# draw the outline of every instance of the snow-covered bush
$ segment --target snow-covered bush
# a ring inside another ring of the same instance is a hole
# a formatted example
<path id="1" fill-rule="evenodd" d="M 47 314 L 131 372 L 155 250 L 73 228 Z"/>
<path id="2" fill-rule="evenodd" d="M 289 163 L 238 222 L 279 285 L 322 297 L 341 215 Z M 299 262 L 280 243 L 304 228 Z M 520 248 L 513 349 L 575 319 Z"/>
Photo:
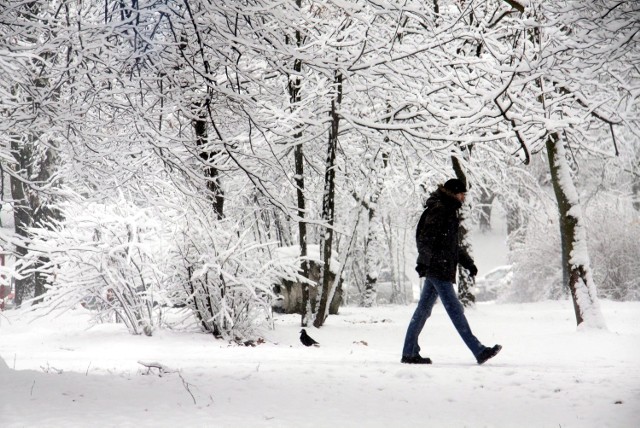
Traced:
<path id="1" fill-rule="evenodd" d="M 640 217 L 628 199 L 600 198 L 587 207 L 587 223 L 590 233 L 590 251 L 592 262 L 594 279 L 597 286 L 599 296 L 616 300 L 640 300 L 640 264 L 638 260 L 640 256 Z"/>
<path id="2" fill-rule="evenodd" d="M 259 325 L 271 320 L 272 287 L 281 281 L 281 278 L 297 279 L 297 268 L 294 264 L 270 257 L 271 246 L 261 245 L 253 241 L 251 230 L 244 230 L 241 225 L 230 220 L 217 220 L 205 215 L 200 215 L 191 219 L 187 227 L 182 228 L 180 237 L 174 246 L 171 263 L 178 280 L 173 286 L 179 285 L 179 289 L 174 288 L 174 295 L 193 311 L 202 329 L 216 336 L 231 340 L 242 341 L 253 338 L 256 329 Z"/>
<path id="3" fill-rule="evenodd" d="M 96 321 L 123 321 L 132 334 L 150 334 L 162 324 L 165 308 L 174 306 L 190 308 L 202 329 L 224 339 L 239 340 L 252 339 L 256 329 L 270 320 L 271 286 L 282 277 L 295 278 L 297 268 L 289 264 L 271 261 L 268 246 L 256 244 L 252 239 L 253 235 L 239 224 L 217 219 L 206 201 L 190 202 L 184 199 L 158 207 L 140 207 L 126 199 L 111 205 L 78 202 L 65 204 L 62 209 L 65 220 L 47 229 L 35 229 L 31 257 L 49 259 L 42 272 L 48 276 L 49 289 L 45 296 L 44 307 L 76 307 L 80 304 L 94 313 Z"/>
<path id="4" fill-rule="evenodd" d="M 585 220 L 587 228 L 589 252 L 593 277 L 600 297 L 618 300 L 640 300 L 640 264 L 636 263 L 640 255 L 640 219 L 637 212 L 633 210 L 630 199 L 618 199 L 610 195 L 601 194 L 593 197 L 585 205 Z M 502 301 L 517 302 L 527 302 L 558 298 L 567 295 L 567 291 L 563 284 L 559 227 L 557 218 L 550 214 L 548 218 L 541 216 L 530 219 L 523 242 L 514 244 L 514 248 L 510 255 L 514 271 L 513 281 L 510 288 L 502 291 L 498 298 Z"/>
<path id="5" fill-rule="evenodd" d="M 49 261 L 43 269 L 48 276 L 49 289 L 45 296 L 45 304 L 60 307 L 72 307 L 80 304 L 92 312 L 97 321 L 118 320 L 124 322 L 131 333 L 150 335 L 161 321 L 161 311 L 155 309 L 163 300 L 162 295 L 166 287 L 166 275 L 160 267 L 166 263 L 167 230 L 165 226 L 151 208 L 141 208 L 123 199 L 119 204 L 79 203 L 68 203 L 63 206 L 64 220 L 48 229 L 34 229 L 36 238 L 32 247 L 32 257 L 46 256 Z"/>
<path id="6" fill-rule="evenodd" d="M 513 267 L 513 278 L 509 288 L 500 291 L 498 297 L 499 301 L 514 302 L 528 302 L 559 298 L 567 293 L 563 287 L 559 225 L 557 220 L 542 221 L 538 218 L 529 220 L 524 240 L 515 242 L 510 257 Z"/>

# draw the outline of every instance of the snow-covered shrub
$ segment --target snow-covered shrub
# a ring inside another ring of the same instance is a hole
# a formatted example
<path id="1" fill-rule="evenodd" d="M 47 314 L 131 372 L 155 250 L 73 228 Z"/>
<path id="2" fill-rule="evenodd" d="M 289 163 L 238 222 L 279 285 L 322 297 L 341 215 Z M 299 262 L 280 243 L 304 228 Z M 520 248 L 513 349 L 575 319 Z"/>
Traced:
<path id="1" fill-rule="evenodd" d="M 498 296 L 499 301 L 514 302 L 528 302 L 559 298 L 567 293 L 563 288 L 560 238 L 558 220 L 540 221 L 540 219 L 530 219 L 523 241 L 514 242 L 510 258 L 513 265 L 513 278 L 509 288 L 502 290 Z"/>
<path id="2" fill-rule="evenodd" d="M 272 287 L 283 278 L 297 279 L 297 266 L 271 257 L 271 246 L 261 245 L 252 240 L 252 233 L 231 220 L 218 220 L 203 214 L 194 216 L 181 229 L 182 236 L 177 240 L 173 251 L 171 263 L 179 279 L 180 290 L 176 290 L 178 298 L 193 311 L 202 329 L 216 336 L 230 340 L 243 341 L 254 336 L 256 328 L 271 319 Z"/>
<path id="3" fill-rule="evenodd" d="M 142 207 L 123 199 L 118 204 L 68 203 L 61 207 L 65 220 L 47 229 L 36 229 L 31 258 L 44 257 L 49 260 L 42 273 L 48 275 L 49 289 L 45 296 L 44 306 L 76 307 L 80 304 L 94 313 L 96 321 L 122 320 L 132 334 L 149 333 L 161 325 L 164 307 L 189 307 L 202 329 L 224 339 L 237 340 L 252 339 L 256 328 L 271 320 L 271 287 L 283 277 L 296 279 L 297 267 L 290 263 L 271 260 L 270 246 L 260 245 L 253 241 L 250 227 L 217 218 L 206 201 L 189 201 L 176 197 L 175 202 L 165 202 L 162 207 Z"/>
<path id="4" fill-rule="evenodd" d="M 640 256 L 640 219 L 637 212 L 632 209 L 631 201 L 627 199 L 618 199 L 609 195 L 601 194 L 591 198 L 585 206 L 584 215 L 587 231 L 592 274 L 600 297 L 622 300 L 640 300 L 640 265 L 637 261 Z M 514 271 L 513 281 L 510 288 L 502 292 L 499 297 L 500 301 L 525 302 L 558 298 L 567 295 L 568 291 L 563 285 L 559 224 L 557 218 L 550 215 L 550 218 L 538 217 L 530 219 L 523 242 L 514 244 L 514 248 L 510 255 Z"/>
<path id="5" fill-rule="evenodd" d="M 166 228 L 151 208 L 141 208 L 122 199 L 119 204 L 77 203 L 68 203 L 63 206 L 64 220 L 48 229 L 38 229 L 33 231 L 36 237 L 32 246 L 32 257 L 46 256 L 49 261 L 44 271 L 48 275 L 49 289 L 45 296 L 45 304 L 61 307 L 72 307 L 80 304 L 92 312 L 96 321 L 117 320 L 124 322 L 131 333 L 150 335 L 160 322 L 162 312 L 155 308 L 163 301 L 162 295 L 166 287 L 166 276 L 161 267 L 166 261 L 164 248 L 167 244 Z"/>
<path id="6" fill-rule="evenodd" d="M 640 256 L 640 217 L 628 199 L 604 198 L 599 198 L 587 207 L 587 223 L 590 234 L 589 248 L 592 262 L 593 276 L 598 289 L 599 296 L 616 300 L 640 300 L 640 264 L 638 260 Z"/>

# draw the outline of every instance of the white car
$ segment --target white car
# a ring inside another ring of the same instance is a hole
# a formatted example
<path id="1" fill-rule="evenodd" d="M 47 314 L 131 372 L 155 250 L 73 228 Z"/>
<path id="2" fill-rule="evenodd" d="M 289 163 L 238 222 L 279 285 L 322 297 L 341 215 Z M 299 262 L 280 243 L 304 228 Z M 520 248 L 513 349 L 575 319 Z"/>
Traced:
<path id="1" fill-rule="evenodd" d="M 475 287 L 472 291 L 475 296 L 477 302 L 496 300 L 500 291 L 509 287 L 511 283 L 513 275 L 512 265 L 505 265 L 494 268 L 485 275 L 476 278 Z"/>

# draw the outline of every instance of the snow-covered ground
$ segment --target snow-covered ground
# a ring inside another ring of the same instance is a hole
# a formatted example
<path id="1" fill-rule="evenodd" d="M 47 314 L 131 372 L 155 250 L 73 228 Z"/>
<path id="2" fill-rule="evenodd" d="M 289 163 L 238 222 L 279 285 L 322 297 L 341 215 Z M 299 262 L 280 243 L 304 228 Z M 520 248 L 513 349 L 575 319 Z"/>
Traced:
<path id="1" fill-rule="evenodd" d="M 31 316 L 18 310 L 0 313 L 0 427 L 127 427 L 402 427 L 406 426 L 465 427 L 637 427 L 640 420 L 640 302 L 601 302 L 609 331 L 577 331 L 570 301 L 517 305 L 481 304 L 467 312 L 474 332 L 486 345 L 501 344 L 505 347 L 496 358 L 478 367 L 438 303 L 421 337 L 422 352 L 435 361 L 430 367 L 399 364 L 403 336 L 414 306 L 387 306 L 368 309 L 345 307 L 339 315 L 330 317 L 323 328 L 308 331 L 322 346 L 307 348 L 299 344 L 299 316 L 277 316 L 275 330 L 265 331 L 266 343 L 253 347 L 230 345 L 203 334 L 160 330 L 151 337 L 129 335 L 122 324 L 104 324 L 86 328 L 87 312 L 81 309 L 29 322 Z M 170 369 L 166 374 L 144 368 L 138 361 L 160 363 Z"/>
<path id="2" fill-rule="evenodd" d="M 299 343 L 299 316 L 277 315 L 275 330 L 263 331 L 266 342 L 254 347 L 239 347 L 197 332 L 156 331 L 152 337 L 129 335 L 122 324 L 103 324 L 87 327 L 88 312 L 81 308 L 56 317 L 36 318 L 24 310 L 0 312 L 0 427 L 273 427 L 393 427 L 418 426 L 441 427 L 637 427 L 640 420 L 640 302 L 601 302 L 609 331 L 577 331 L 571 301 L 528 304 L 481 304 L 467 312 L 473 331 L 486 345 L 503 344 L 504 350 L 494 359 L 479 367 L 456 333 L 441 305 L 437 304 L 421 338 L 422 354 L 435 360 L 431 366 L 407 366 L 399 363 L 403 337 L 414 306 L 382 306 L 371 309 L 343 307 L 339 315 L 329 317 L 323 329 L 308 328 L 310 335 L 321 343 L 320 348 L 307 348 Z M 503 230 L 498 227 L 490 234 L 473 233 L 474 255 L 481 275 L 507 261 Z M 168 372 L 145 368 L 140 362 L 163 364 Z"/>

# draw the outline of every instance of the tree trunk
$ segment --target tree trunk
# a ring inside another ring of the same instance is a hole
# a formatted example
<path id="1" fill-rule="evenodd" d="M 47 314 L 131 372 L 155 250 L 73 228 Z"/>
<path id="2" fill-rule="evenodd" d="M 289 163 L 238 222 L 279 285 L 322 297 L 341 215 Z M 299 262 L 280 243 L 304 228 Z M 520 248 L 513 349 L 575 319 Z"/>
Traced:
<path id="1" fill-rule="evenodd" d="M 400 246 L 394 240 L 394 230 L 393 223 L 390 216 L 386 216 L 382 221 L 383 231 L 384 232 L 389 253 L 389 267 L 392 284 L 391 293 L 389 302 L 393 304 L 406 304 L 406 293 L 404 289 L 404 281 L 400 279 L 404 277 L 404 275 L 398 268 L 401 259 L 400 254 Z"/>
<path id="2" fill-rule="evenodd" d="M 295 148 L 294 155 L 295 159 L 297 204 L 298 214 L 298 229 L 300 252 L 302 276 L 308 280 L 310 276 L 310 272 L 308 260 L 307 237 L 307 231 L 305 219 L 306 211 L 306 206 L 304 194 L 304 160 L 302 144 L 298 144 Z M 302 296 L 303 312 L 301 315 L 301 326 L 306 327 L 312 317 L 312 310 L 308 283 L 302 282 Z M 294 138 L 300 138 L 301 134 L 297 133 Z"/>
<path id="3" fill-rule="evenodd" d="M 49 228 L 51 219 L 60 219 L 60 213 L 56 210 L 51 208 L 51 202 L 44 199 L 42 194 L 29 187 L 26 180 L 33 180 L 41 185 L 50 183 L 56 163 L 53 149 L 46 148 L 42 155 L 42 159 L 38 161 L 33 154 L 35 137 L 29 136 L 30 141 L 25 143 L 21 146 L 16 142 L 12 142 L 12 150 L 15 161 L 15 170 L 10 179 L 11 187 L 11 194 L 14 201 L 13 211 L 15 232 L 19 239 L 15 249 L 18 263 L 16 269 L 21 270 L 21 262 L 28 253 L 28 247 L 26 243 L 29 238 L 29 227 L 40 227 Z M 15 283 L 16 304 L 21 305 L 25 298 L 42 296 L 46 291 L 46 278 L 38 269 L 49 261 L 46 257 L 40 256 L 32 267 L 35 273 L 31 274 L 22 274 L 17 277 Z"/>
<path id="4" fill-rule="evenodd" d="M 475 303 L 475 297 L 470 288 L 474 285 L 474 280 L 470 275 L 468 270 L 459 265 L 458 268 L 458 298 L 465 307 L 472 307 Z M 459 232 L 460 240 L 460 247 L 470 255 L 471 255 L 471 247 L 468 238 L 468 232 L 465 226 L 466 208 L 461 215 Z"/>
<path id="5" fill-rule="evenodd" d="M 566 249 L 567 259 L 563 261 L 569 274 L 568 286 L 572 296 L 577 325 L 583 327 L 606 328 L 604 320 L 599 305 L 595 286 L 592 279 L 587 247 L 587 238 L 577 191 L 574 184 L 566 157 L 565 149 L 557 133 L 552 133 L 546 141 L 546 145 L 552 182 L 559 210 L 561 235 Z"/>
<path id="6" fill-rule="evenodd" d="M 506 207 L 506 220 L 508 243 L 509 251 L 513 251 L 518 244 L 524 244 L 526 232 L 526 220 L 523 216 L 520 208 L 514 205 L 510 205 Z"/>
<path id="7" fill-rule="evenodd" d="M 51 220 L 61 220 L 61 212 L 53 206 L 53 200 L 48 200 L 51 196 L 47 198 L 40 192 L 30 189 L 29 194 L 29 205 L 32 211 L 32 224 L 37 227 L 51 229 Z M 36 176 L 37 183 L 51 183 L 54 171 L 58 162 L 53 148 L 46 148 L 39 162 L 31 165 L 31 169 L 37 171 L 37 175 L 31 172 L 30 176 Z M 34 266 L 33 284 L 34 286 L 34 297 L 38 298 L 46 292 L 46 277 L 40 268 L 49 263 L 49 258 L 45 256 L 39 256 Z M 38 302 L 42 299 L 38 299 L 34 302 Z"/>
<path id="8" fill-rule="evenodd" d="M 29 250 L 26 243 L 29 237 L 28 227 L 50 228 L 52 220 L 61 218 L 61 214 L 54 206 L 55 194 L 42 189 L 56 187 L 54 175 L 58 162 L 57 149 L 52 141 L 40 141 L 55 116 L 51 116 L 51 111 L 45 114 L 45 120 L 41 118 L 40 101 L 45 98 L 50 107 L 60 102 L 60 93 L 63 83 L 58 80 L 61 76 L 52 77 L 49 73 L 58 53 L 55 49 L 42 44 L 42 38 L 56 39 L 56 27 L 48 27 L 47 18 L 48 12 L 41 2 L 26 2 L 17 14 L 33 24 L 33 32 L 23 32 L 17 45 L 35 46 L 38 53 L 32 55 L 27 68 L 28 80 L 16 84 L 15 91 L 28 93 L 24 100 L 34 106 L 33 117 L 26 120 L 19 135 L 11 142 L 11 151 L 16 162 L 14 172 L 11 177 L 11 191 L 14 202 L 14 228 L 19 241 L 16 245 L 17 264 L 18 268 Z M 45 256 L 39 256 L 30 267 L 34 273 L 27 274 L 21 273 L 15 282 L 16 294 L 16 302 L 19 306 L 27 296 L 40 297 L 46 292 L 46 278 L 40 268 L 50 260 Z M 19 87 L 23 87 L 23 91 L 18 91 Z"/>
<path id="9" fill-rule="evenodd" d="M 28 229 L 31 225 L 32 221 L 32 212 L 23 181 L 18 177 L 22 175 L 26 175 L 28 158 L 30 157 L 30 150 L 29 146 L 19 147 L 18 143 L 14 141 L 12 144 L 12 149 L 13 155 L 16 161 L 16 166 L 14 172 L 10 177 L 11 195 L 14 202 L 13 208 L 14 222 L 14 229 L 19 240 L 15 247 L 17 263 L 16 269 L 20 270 L 20 261 L 22 261 L 28 252 L 26 241 L 28 237 Z M 27 296 L 33 293 L 33 279 L 31 275 L 18 275 L 15 280 L 15 302 L 17 306 L 20 306 Z"/>
<path id="10" fill-rule="evenodd" d="M 365 282 L 361 306 L 368 308 L 374 306 L 376 301 L 377 291 L 377 284 L 379 273 L 380 264 L 379 255 L 380 251 L 379 234 L 375 227 L 375 219 L 378 194 L 375 191 L 369 198 L 367 205 L 368 213 L 368 228 L 364 251 L 365 263 Z"/>
<path id="11" fill-rule="evenodd" d="M 198 118 L 193 121 L 193 125 L 196 138 L 197 145 L 200 149 L 200 158 L 204 161 L 205 165 L 204 173 L 205 173 L 206 184 L 212 202 L 212 206 L 218 218 L 223 219 L 224 198 L 224 194 L 220 185 L 218 169 L 211 165 L 218 153 L 212 151 L 207 147 L 208 141 L 207 123 L 206 118 L 202 112 L 198 112 Z M 199 109 L 203 106 L 195 106 Z"/>
<path id="12" fill-rule="evenodd" d="M 308 280 L 310 276 L 310 270 L 307 258 L 308 254 L 307 231 L 305 218 L 306 216 L 306 204 L 304 192 L 305 188 L 304 173 L 304 156 L 302 144 L 299 142 L 302 136 L 302 132 L 296 132 L 293 137 L 296 142 L 294 153 L 296 194 L 297 198 L 298 229 L 302 276 Z M 300 87 L 301 83 L 300 76 L 302 69 L 302 60 L 297 57 L 294 61 L 293 68 L 295 75 L 293 79 L 289 78 L 288 91 L 289 91 L 290 101 L 292 111 L 296 110 L 301 100 Z M 312 318 L 313 314 L 308 283 L 303 282 L 301 285 L 302 289 L 302 302 L 303 310 L 301 316 L 301 327 L 307 327 L 309 322 Z M 296 29 L 295 38 L 296 48 L 300 48 L 302 44 L 302 36 L 300 30 Z M 296 0 L 296 6 L 299 10 L 301 6 L 301 0 Z"/>
<path id="13" fill-rule="evenodd" d="M 13 198 L 14 229 L 18 238 L 15 249 L 17 258 L 16 266 L 18 271 L 28 251 L 29 227 L 50 227 L 50 220 L 59 219 L 61 215 L 53 206 L 51 194 L 45 195 L 41 189 L 51 187 L 55 169 L 57 164 L 55 147 L 44 145 L 40 141 L 43 131 L 37 127 L 48 126 L 41 124 L 34 125 L 32 121 L 27 128 L 34 130 L 23 132 L 22 138 L 16 136 L 11 144 L 11 151 L 15 161 L 14 172 L 10 177 L 12 200 Z M 15 280 L 15 299 L 17 305 L 21 305 L 27 296 L 40 297 L 46 292 L 46 278 L 39 269 L 48 262 L 48 258 L 40 256 L 30 268 L 35 272 L 31 274 L 20 273 Z M 54 55 L 50 52 L 42 52 L 40 56 L 34 58 L 31 63 L 34 79 L 28 82 L 30 94 L 44 93 L 50 102 L 55 103 L 59 101 L 59 88 L 50 88 L 49 79 L 44 71 L 47 67 L 46 60 Z M 29 20 L 36 19 L 40 12 L 40 5 L 34 3 L 27 6 L 30 12 L 24 16 Z M 26 102 L 37 104 L 38 96 L 26 96 Z M 28 43 L 36 43 L 35 38 Z M 28 183 L 34 183 L 38 186 L 32 186 Z"/>
<path id="14" fill-rule="evenodd" d="M 368 230 L 364 249 L 366 274 L 365 275 L 365 287 L 362 298 L 362 307 L 371 307 L 375 304 L 377 295 L 378 279 L 381 262 L 380 257 L 381 250 L 380 237 L 380 232 L 377 221 L 378 203 L 379 199 L 384 187 L 385 172 L 389 163 L 389 154 L 385 151 L 381 151 L 382 164 L 382 168 L 375 172 L 376 182 L 373 190 L 367 199 L 366 206 L 368 213 Z"/>
<path id="15" fill-rule="evenodd" d="M 469 288 L 473 285 L 473 280 L 466 269 L 459 265 L 458 268 L 458 297 L 462 304 L 466 307 L 472 306 L 475 302 L 475 297 Z M 460 219 L 459 239 L 460 247 L 469 254 L 471 254 L 471 247 L 468 238 L 468 232 L 464 222 L 466 215 L 465 216 L 466 208 L 463 208 L 463 212 Z M 455 172 L 457 179 L 464 183 L 467 189 L 468 185 L 466 177 L 458 158 L 454 156 L 451 157 L 453 168 Z"/>
<path id="16" fill-rule="evenodd" d="M 325 180 L 325 184 L 323 198 L 322 218 L 325 225 L 325 230 L 321 240 L 322 244 L 320 247 L 322 252 L 323 264 L 322 284 L 319 287 L 318 297 L 319 295 L 318 308 L 313 325 L 318 328 L 322 326 L 328 314 L 329 303 L 328 299 L 333 293 L 331 287 L 334 285 L 330 279 L 330 263 L 332 255 L 333 233 L 333 228 L 335 217 L 335 179 L 336 157 L 340 116 L 338 113 L 338 109 L 342 100 L 342 75 L 340 71 L 336 71 L 334 75 L 335 95 L 331 102 L 331 111 L 330 109 L 331 122 L 329 132 L 329 139 L 326 163 Z"/>
<path id="17" fill-rule="evenodd" d="M 634 181 L 632 185 L 633 197 L 633 206 L 636 211 L 640 211 L 640 179 L 634 177 Z"/>
<path id="18" fill-rule="evenodd" d="M 495 194 L 491 192 L 486 189 L 482 188 L 480 191 L 479 208 L 480 206 L 481 214 L 479 220 L 479 228 L 481 232 L 485 233 L 491 231 L 491 224 L 492 204 L 495 198 Z"/>

